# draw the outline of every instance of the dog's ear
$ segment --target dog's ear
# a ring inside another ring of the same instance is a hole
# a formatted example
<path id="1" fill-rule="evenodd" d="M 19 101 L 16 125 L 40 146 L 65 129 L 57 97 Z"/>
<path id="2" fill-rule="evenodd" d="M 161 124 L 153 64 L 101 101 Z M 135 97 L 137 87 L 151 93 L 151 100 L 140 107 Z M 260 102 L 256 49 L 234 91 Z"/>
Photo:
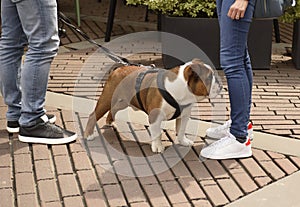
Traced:
<path id="1" fill-rule="evenodd" d="M 193 65 L 194 64 L 204 64 L 203 61 L 199 60 L 201 59 L 195 58 L 192 60 Z"/>
<path id="2" fill-rule="evenodd" d="M 185 70 L 185 77 L 187 81 L 189 88 L 193 94 L 194 94 L 197 96 L 206 96 L 209 94 L 210 82 L 209 71 L 202 62 L 197 62 L 199 61 L 195 62 L 192 62 Z"/>

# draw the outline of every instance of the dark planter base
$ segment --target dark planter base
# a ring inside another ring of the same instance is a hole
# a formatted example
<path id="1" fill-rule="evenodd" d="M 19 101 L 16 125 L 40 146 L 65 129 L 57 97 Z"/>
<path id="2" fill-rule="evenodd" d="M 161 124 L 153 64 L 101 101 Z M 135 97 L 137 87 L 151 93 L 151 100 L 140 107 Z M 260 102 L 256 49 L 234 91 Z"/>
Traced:
<path id="1" fill-rule="evenodd" d="M 170 68 L 194 58 L 199 58 L 204 59 L 208 57 L 216 68 L 220 68 L 219 55 L 219 26 L 217 18 L 195 18 L 175 17 L 161 16 L 161 28 L 162 32 L 171 33 L 182 37 L 182 41 L 180 38 L 169 38 L 168 35 L 162 35 L 162 43 L 163 61 L 166 68 Z M 272 20 L 253 20 L 250 28 L 248 42 L 249 51 L 251 58 L 253 69 L 269 69 L 270 67 L 272 44 Z M 203 50 L 203 54 L 199 54 L 199 50 Z M 179 56 L 181 60 L 177 60 Z M 190 40 L 193 44 L 189 43 Z"/>
<path id="2" fill-rule="evenodd" d="M 293 32 L 293 36 L 292 51 L 292 60 L 294 64 L 297 69 L 300 69 L 300 20 L 297 20 L 294 24 Z"/>

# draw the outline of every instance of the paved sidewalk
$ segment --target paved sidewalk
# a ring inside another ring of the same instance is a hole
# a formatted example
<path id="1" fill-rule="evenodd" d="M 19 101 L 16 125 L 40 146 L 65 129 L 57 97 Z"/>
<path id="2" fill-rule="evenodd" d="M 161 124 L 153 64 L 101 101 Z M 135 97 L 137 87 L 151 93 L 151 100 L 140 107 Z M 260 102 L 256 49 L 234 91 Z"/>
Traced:
<path id="1" fill-rule="evenodd" d="M 59 53 L 52 63 L 46 105 L 48 112 L 57 115 L 57 124 L 78 133 L 80 138 L 72 144 L 54 146 L 22 143 L 18 141 L 17 135 L 9 136 L 5 130 L 6 124 L 5 116 L 6 108 L 0 96 L 0 207 L 119 207 L 123 206 L 134 207 L 178 207 L 193 206 L 200 207 L 231 206 L 239 207 L 252 206 L 270 206 L 274 207 L 291 206 L 300 206 L 299 188 L 300 176 L 300 110 L 298 109 L 300 101 L 300 72 L 294 68 L 289 57 L 283 55 L 282 45 L 274 44 L 271 70 L 254 70 L 253 104 L 251 116 L 255 131 L 253 146 L 253 157 L 245 159 L 235 159 L 219 161 L 199 159 L 199 153 L 202 147 L 211 140 L 205 139 L 205 129 L 210 127 L 212 121 L 225 121 L 229 115 L 229 106 L 226 81 L 222 76 L 225 91 L 216 99 L 203 101 L 195 105 L 187 131 L 187 136 L 195 141 L 194 147 L 189 148 L 173 145 L 175 135 L 173 122 L 166 123 L 163 127 L 163 142 L 168 148 L 163 155 L 151 153 L 147 118 L 143 112 L 126 111 L 119 115 L 116 127 L 105 127 L 105 119 L 99 120 L 95 133 L 96 138 L 91 142 L 81 138 L 88 116 L 101 92 L 109 71 L 114 64 L 93 46 L 77 38 L 68 36 L 64 41 Z M 122 40 L 129 40 L 133 31 L 149 31 L 154 25 L 150 22 L 150 26 L 137 24 L 131 28 L 131 32 L 124 30 L 115 30 L 112 42 L 104 44 L 114 51 L 128 57 L 130 60 L 147 64 L 154 63 L 162 68 L 161 49 L 160 42 L 147 39 L 147 35 L 133 36 L 134 43 L 130 44 Z M 92 37 L 103 44 L 103 31 Z M 67 8 L 63 5 L 74 1 L 65 1 L 61 8 Z M 116 28 L 123 28 L 121 23 L 116 24 Z M 133 12 L 140 8 L 131 8 Z M 120 12 L 118 18 L 123 18 Z M 89 20 L 86 25 L 92 25 Z M 86 8 L 84 4 L 83 15 Z M 222 71 L 218 72 L 223 76 Z"/>

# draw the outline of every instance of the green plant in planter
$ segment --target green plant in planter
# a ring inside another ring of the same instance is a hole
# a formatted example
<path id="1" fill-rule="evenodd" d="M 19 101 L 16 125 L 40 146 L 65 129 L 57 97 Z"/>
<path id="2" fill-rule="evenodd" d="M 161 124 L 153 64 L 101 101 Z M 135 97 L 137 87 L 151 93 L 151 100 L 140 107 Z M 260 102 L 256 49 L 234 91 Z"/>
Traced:
<path id="1" fill-rule="evenodd" d="M 127 0 L 127 4 L 136 5 L 144 5 L 148 7 L 150 9 L 161 13 L 166 15 L 173 16 L 197 17 L 216 17 L 216 4 L 215 0 Z"/>
<path id="2" fill-rule="evenodd" d="M 295 22 L 295 21 L 300 19 L 300 0 L 296 0 L 296 6 L 289 8 L 281 18 L 280 16 L 280 21 L 281 21 L 289 23 Z"/>

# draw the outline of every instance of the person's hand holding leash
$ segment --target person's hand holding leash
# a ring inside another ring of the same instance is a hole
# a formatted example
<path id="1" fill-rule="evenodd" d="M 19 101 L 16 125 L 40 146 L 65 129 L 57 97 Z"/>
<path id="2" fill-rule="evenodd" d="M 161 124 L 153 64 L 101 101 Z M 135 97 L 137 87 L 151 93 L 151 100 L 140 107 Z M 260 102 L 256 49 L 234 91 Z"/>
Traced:
<path id="1" fill-rule="evenodd" d="M 248 0 L 236 0 L 231 6 L 229 10 L 227 16 L 228 14 L 228 18 L 229 17 L 234 20 L 234 19 L 238 20 L 244 17 L 245 12 L 248 5 Z"/>

